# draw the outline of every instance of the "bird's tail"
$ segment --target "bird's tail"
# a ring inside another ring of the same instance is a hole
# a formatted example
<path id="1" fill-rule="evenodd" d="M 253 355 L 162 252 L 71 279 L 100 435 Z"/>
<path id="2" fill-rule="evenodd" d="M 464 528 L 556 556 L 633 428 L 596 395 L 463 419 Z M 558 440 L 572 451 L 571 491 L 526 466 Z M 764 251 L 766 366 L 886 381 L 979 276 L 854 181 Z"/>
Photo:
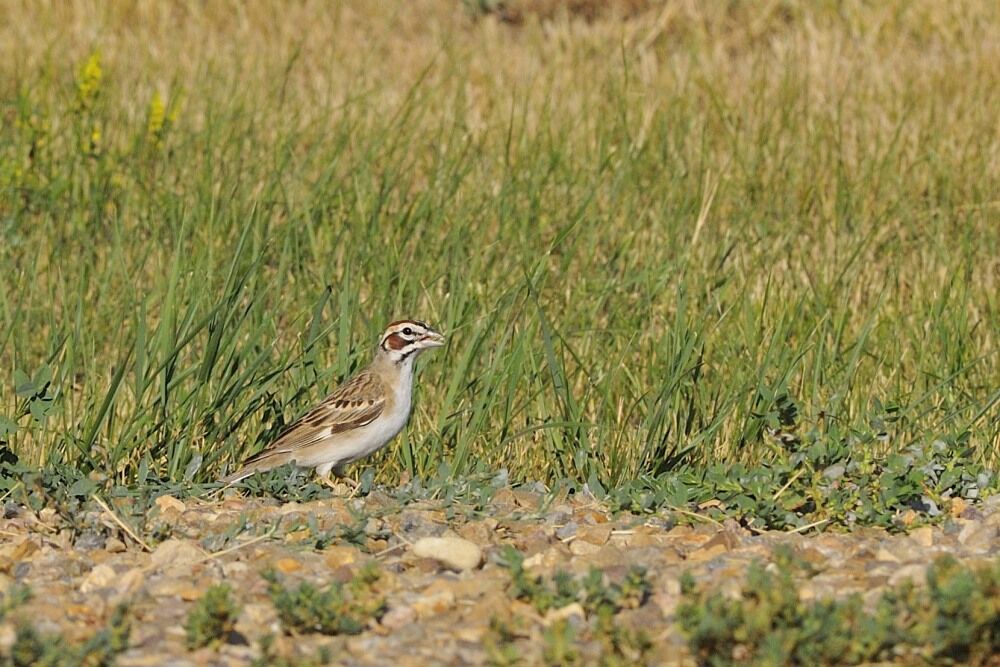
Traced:
<path id="1" fill-rule="evenodd" d="M 244 466 L 234 473 L 223 478 L 219 481 L 226 484 L 234 484 L 253 475 L 257 470 L 251 466 Z"/>
<path id="2" fill-rule="evenodd" d="M 290 458 L 286 452 L 275 452 L 266 450 L 247 459 L 237 471 L 221 479 L 224 484 L 233 484 L 243 480 L 259 472 L 266 472 L 289 462 Z"/>

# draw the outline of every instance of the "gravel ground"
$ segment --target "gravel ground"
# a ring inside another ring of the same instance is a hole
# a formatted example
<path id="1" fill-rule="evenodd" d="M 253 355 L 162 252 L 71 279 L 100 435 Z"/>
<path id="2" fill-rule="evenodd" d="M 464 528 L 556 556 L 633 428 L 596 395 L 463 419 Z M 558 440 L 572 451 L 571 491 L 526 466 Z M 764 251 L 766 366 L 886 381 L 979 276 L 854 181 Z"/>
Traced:
<path id="1" fill-rule="evenodd" d="M 693 664 L 674 620 L 682 572 L 736 591 L 750 562 L 770 560 L 779 545 L 789 545 L 818 572 L 801 583 L 800 597 L 811 599 L 859 592 L 871 600 L 887 587 L 908 578 L 919 580 L 935 555 L 949 553 L 970 564 L 997 554 L 1000 503 L 961 508 L 940 526 L 915 528 L 906 535 L 875 529 L 819 533 L 749 532 L 735 523 L 681 515 L 610 515 L 598 502 L 574 497 L 548 502 L 542 494 L 502 488 L 486 506 L 477 509 L 435 500 L 403 504 L 379 491 L 357 499 L 337 498 L 298 504 L 230 496 L 215 503 L 161 496 L 146 516 L 141 545 L 118 522 L 129 513 L 124 505 L 107 512 L 96 505 L 74 518 L 75 530 L 53 509 L 33 512 L 8 501 L 0 528 L 0 592 L 22 583 L 30 586 L 34 596 L 0 623 L 0 654 L 11 649 L 17 623 L 27 620 L 41 633 L 61 632 L 69 641 L 81 641 L 102 627 L 118 602 L 129 601 L 134 622 L 128 650 L 118 658 L 121 665 L 246 665 L 260 655 L 260 638 L 272 633 L 278 653 L 300 659 L 328 646 L 335 665 L 483 664 L 489 660 L 483 645 L 493 619 L 518 619 L 527 630 L 517 643 L 525 661 L 540 660 L 540 634 L 552 620 L 509 594 L 510 573 L 498 560 L 507 543 L 524 553 L 531 573 L 604 571 L 609 580 L 619 580 L 633 564 L 647 569 L 653 590 L 644 605 L 620 612 L 619 623 L 646 630 L 654 642 L 649 664 L 674 665 Z M 386 614 L 353 636 L 284 635 L 260 572 L 273 568 L 287 583 L 344 581 L 373 559 L 383 574 L 377 585 L 387 602 Z M 230 583 L 241 609 L 234 631 L 224 645 L 189 651 L 183 625 L 190 610 L 211 584 Z"/>

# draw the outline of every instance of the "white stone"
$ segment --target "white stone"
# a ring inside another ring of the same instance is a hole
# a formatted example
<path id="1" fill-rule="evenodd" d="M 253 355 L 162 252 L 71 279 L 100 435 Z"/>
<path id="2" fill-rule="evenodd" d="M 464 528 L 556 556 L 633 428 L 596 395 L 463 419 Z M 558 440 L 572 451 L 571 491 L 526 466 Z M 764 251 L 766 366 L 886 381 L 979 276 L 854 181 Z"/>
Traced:
<path id="1" fill-rule="evenodd" d="M 168 539 L 159 545 L 151 555 L 150 559 L 153 566 L 157 568 L 179 568 L 188 567 L 204 560 L 207 554 L 198 544 L 190 540 Z"/>
<path id="2" fill-rule="evenodd" d="M 473 570 L 481 564 L 483 556 L 481 549 L 475 544 L 470 541 L 457 537 L 425 537 L 416 541 L 412 548 L 413 554 L 419 557 L 433 559 L 454 570 Z"/>

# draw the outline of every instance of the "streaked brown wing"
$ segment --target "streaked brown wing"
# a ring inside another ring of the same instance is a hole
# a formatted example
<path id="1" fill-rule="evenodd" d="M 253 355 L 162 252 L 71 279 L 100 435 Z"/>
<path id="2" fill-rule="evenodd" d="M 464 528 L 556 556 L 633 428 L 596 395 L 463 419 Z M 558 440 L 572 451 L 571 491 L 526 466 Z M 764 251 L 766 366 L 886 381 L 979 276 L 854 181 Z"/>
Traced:
<path id="1" fill-rule="evenodd" d="M 333 434 L 365 426 L 375 420 L 384 409 L 386 396 L 381 380 L 372 373 L 362 372 L 337 389 L 314 408 L 290 425 L 266 448 L 245 461 L 244 466 L 276 454 L 293 452 L 317 443 Z"/>

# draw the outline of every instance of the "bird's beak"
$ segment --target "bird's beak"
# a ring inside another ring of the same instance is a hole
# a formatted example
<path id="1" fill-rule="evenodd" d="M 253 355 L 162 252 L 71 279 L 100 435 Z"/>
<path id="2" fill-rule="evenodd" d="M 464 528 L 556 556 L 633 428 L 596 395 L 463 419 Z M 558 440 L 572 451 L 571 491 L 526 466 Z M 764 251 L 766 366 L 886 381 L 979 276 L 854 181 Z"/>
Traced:
<path id="1" fill-rule="evenodd" d="M 429 331 L 421 340 L 422 346 L 426 348 L 430 348 L 443 346 L 446 341 L 445 337 L 440 333 L 433 331 Z"/>

